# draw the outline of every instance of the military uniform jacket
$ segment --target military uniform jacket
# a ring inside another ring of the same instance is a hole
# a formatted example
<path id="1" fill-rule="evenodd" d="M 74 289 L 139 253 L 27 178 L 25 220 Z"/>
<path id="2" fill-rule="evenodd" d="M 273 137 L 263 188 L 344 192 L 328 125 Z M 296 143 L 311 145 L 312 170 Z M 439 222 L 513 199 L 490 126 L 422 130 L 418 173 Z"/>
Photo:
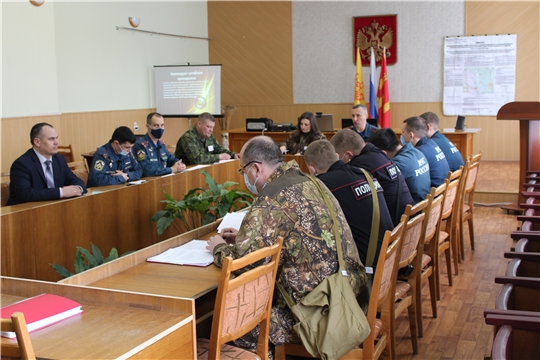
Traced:
<path id="1" fill-rule="evenodd" d="M 133 148 L 133 152 L 136 158 L 143 170 L 143 176 L 159 176 L 169 174 L 172 172 L 171 167 L 179 160 L 168 151 L 164 142 L 160 140 L 158 140 L 156 145 L 147 133 L 145 136 L 137 141 Z"/>
<path id="2" fill-rule="evenodd" d="M 404 177 L 415 203 L 417 203 L 425 199 L 431 188 L 431 181 L 429 164 L 424 154 L 417 149 L 409 142 L 404 145 L 396 154 L 393 159 L 394 163 L 397 165 Z"/>
<path id="3" fill-rule="evenodd" d="M 116 154 L 110 142 L 97 149 L 93 156 L 92 165 L 90 169 L 87 186 L 89 187 L 110 185 L 123 183 L 127 181 L 121 176 L 113 176 L 116 170 L 120 170 L 129 175 L 129 181 L 139 180 L 142 176 L 143 171 L 142 168 L 130 152 L 127 156 L 123 156 Z"/>
<path id="4" fill-rule="evenodd" d="M 183 134 L 178 141 L 176 146 L 175 157 L 182 160 L 186 165 L 199 164 L 210 164 L 219 162 L 219 154 L 228 153 L 231 157 L 234 157 L 235 153 L 230 151 L 222 146 L 215 138 L 212 134 L 209 138 L 202 138 L 199 134 L 195 126 Z"/>
<path id="5" fill-rule="evenodd" d="M 365 265 L 371 232 L 373 205 L 372 194 L 371 189 L 362 171 L 358 168 L 350 166 L 341 160 L 339 160 L 331 166 L 326 173 L 317 176 L 329 189 L 338 201 L 343 211 L 351 230 L 358 249 L 361 261 Z M 377 189 L 380 215 L 380 221 L 377 245 L 374 266 L 375 267 L 386 230 L 392 230 L 394 226 L 383 195 L 383 189 L 377 179 L 373 179 L 375 185 Z"/>
<path id="6" fill-rule="evenodd" d="M 299 154 L 303 155 L 307 147 L 311 143 L 308 140 L 308 134 L 304 133 L 300 134 L 299 141 L 295 143 L 295 137 L 300 130 L 296 130 L 289 134 L 285 142 L 279 145 L 282 146 L 286 146 L 286 149 L 289 150 L 289 154 L 294 155 Z M 326 139 L 324 134 L 320 133 L 319 136 L 316 136 L 314 141 L 319 140 Z"/>
<path id="7" fill-rule="evenodd" d="M 431 140 L 424 137 L 417 142 L 415 147 L 422 152 L 425 156 L 429 164 L 431 181 L 431 186 L 436 187 L 440 186 L 446 178 L 450 169 L 447 161 L 445 155 L 440 148 L 435 142 Z"/>
<path id="8" fill-rule="evenodd" d="M 237 236 L 235 245 L 220 244 L 214 248 L 214 263 L 218 266 L 222 265 L 224 257 L 229 256 L 235 259 L 261 248 L 274 244 L 278 236 L 283 236 L 284 240 L 276 281 L 280 283 L 296 303 L 310 292 L 324 279 L 339 269 L 332 224 L 332 217 L 316 186 L 300 170 L 295 160 L 283 164 L 275 170 L 245 216 Z M 322 187 L 332 202 L 337 219 L 342 240 L 343 255 L 349 275 L 349 280 L 355 295 L 366 291 L 366 276 L 350 229 L 338 202 L 322 182 Z M 270 329 L 270 339 L 275 345 L 300 341 L 293 330 L 295 320 L 280 292 L 276 288 L 274 295 Z M 291 183 L 290 178 L 300 182 Z"/>
<path id="9" fill-rule="evenodd" d="M 352 129 L 358 133 L 360 135 L 361 135 L 365 142 L 367 142 L 369 138 L 372 134 L 375 131 L 380 129 L 366 122 L 366 125 L 364 131 L 360 132 L 353 126 Z"/>
<path id="10" fill-rule="evenodd" d="M 390 216 L 396 226 L 400 218 L 404 211 L 407 204 L 413 204 L 414 202 L 406 182 L 399 169 L 385 153 L 371 143 L 367 143 L 358 156 L 354 156 L 349 163 L 350 166 L 362 168 L 369 172 L 378 180 L 384 191 L 384 197 Z M 398 190 L 401 185 L 401 201 L 398 205 Z"/>
<path id="11" fill-rule="evenodd" d="M 444 135 L 443 135 L 439 131 L 435 132 L 431 138 L 439 147 L 445 155 L 448 162 L 449 167 L 451 172 L 458 170 L 460 166 L 464 166 L 464 160 L 460 152 L 454 144 Z"/>

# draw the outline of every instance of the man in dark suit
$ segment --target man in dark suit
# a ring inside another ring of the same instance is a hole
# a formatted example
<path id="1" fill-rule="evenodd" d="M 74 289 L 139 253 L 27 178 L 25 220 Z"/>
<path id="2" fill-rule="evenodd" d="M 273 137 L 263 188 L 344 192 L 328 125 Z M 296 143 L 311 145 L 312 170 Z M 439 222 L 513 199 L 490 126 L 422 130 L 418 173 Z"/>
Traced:
<path id="1" fill-rule="evenodd" d="M 84 182 L 70 170 L 63 156 L 57 154 L 58 148 L 58 136 L 56 131 L 50 124 L 40 123 L 33 126 L 30 133 L 31 143 L 33 147 L 15 161 L 12 165 L 10 171 L 10 195 L 6 205 L 14 205 L 27 202 L 51 200 L 80 196 L 86 192 Z"/>

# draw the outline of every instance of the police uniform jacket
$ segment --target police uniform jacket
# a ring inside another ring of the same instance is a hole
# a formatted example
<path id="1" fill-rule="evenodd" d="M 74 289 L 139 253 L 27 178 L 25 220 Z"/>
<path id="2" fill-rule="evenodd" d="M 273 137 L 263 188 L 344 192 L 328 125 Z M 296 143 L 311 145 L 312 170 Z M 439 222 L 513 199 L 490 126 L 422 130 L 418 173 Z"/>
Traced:
<path id="1" fill-rule="evenodd" d="M 371 189 L 363 173 L 360 169 L 350 166 L 341 160 L 339 160 L 330 167 L 326 173 L 317 176 L 329 189 L 339 202 L 342 209 L 353 234 L 354 239 L 357 246 L 362 263 L 365 265 L 371 230 L 373 205 Z M 377 190 L 380 212 L 380 221 L 377 248 L 374 265 L 376 264 L 383 239 L 386 230 L 391 230 L 394 228 L 389 211 L 384 200 L 383 190 L 377 179 L 373 179 Z"/>
<path id="2" fill-rule="evenodd" d="M 415 204 L 425 199 L 431 188 L 431 181 L 429 164 L 424 154 L 417 149 L 409 142 L 404 145 L 396 154 L 393 159 L 394 163 L 397 165 L 404 177 Z"/>
<path id="3" fill-rule="evenodd" d="M 404 211 L 407 204 L 413 204 L 414 202 L 406 182 L 403 176 L 396 165 L 392 161 L 382 150 L 370 143 L 366 143 L 366 145 L 358 156 L 354 156 L 348 164 L 352 166 L 363 168 L 372 174 L 380 183 L 384 191 L 384 198 L 390 214 L 396 226 L 400 218 Z M 399 186 L 401 189 L 401 200 L 398 205 Z"/>
<path id="4" fill-rule="evenodd" d="M 450 169 L 448 163 L 444 154 L 440 148 L 433 140 L 427 139 L 427 137 L 424 137 L 417 142 L 415 147 L 423 153 L 428 161 L 430 169 L 431 185 L 433 187 L 438 187 L 443 183 L 447 176 Z"/>
<path id="5" fill-rule="evenodd" d="M 125 156 L 116 153 L 109 142 L 97 149 L 93 156 L 92 165 L 90 169 L 88 180 L 88 187 L 118 184 L 126 182 L 122 176 L 113 176 L 116 170 L 120 170 L 128 174 L 129 181 L 139 180 L 142 176 L 143 171 L 141 166 L 134 158 L 131 152 Z"/>
<path id="6" fill-rule="evenodd" d="M 143 176 L 159 176 L 169 174 L 172 172 L 171 167 L 179 160 L 167 150 L 166 145 L 162 140 L 158 140 L 156 145 L 147 133 L 145 136 L 137 141 L 133 148 L 133 152 L 136 158 L 143 170 Z"/>
<path id="7" fill-rule="evenodd" d="M 365 131 L 359 132 L 353 125 L 352 129 L 362 136 L 363 140 L 367 142 L 369 138 L 372 134 L 375 131 L 380 129 L 366 122 L 366 126 L 364 130 Z"/>
<path id="8" fill-rule="evenodd" d="M 439 131 L 435 132 L 431 138 L 439 147 L 445 155 L 448 162 L 449 167 L 451 172 L 458 170 L 460 166 L 464 166 L 464 160 L 460 152 L 454 144 L 444 135 L 443 135 Z"/>
<path id="9" fill-rule="evenodd" d="M 184 133 L 180 138 L 177 143 L 175 154 L 175 157 L 182 160 L 186 165 L 197 164 L 210 164 L 219 162 L 219 154 L 226 153 L 230 155 L 232 159 L 236 153 L 230 151 L 224 147 L 217 141 L 213 135 L 207 138 L 204 138 L 200 136 L 195 126 L 194 126 Z"/>

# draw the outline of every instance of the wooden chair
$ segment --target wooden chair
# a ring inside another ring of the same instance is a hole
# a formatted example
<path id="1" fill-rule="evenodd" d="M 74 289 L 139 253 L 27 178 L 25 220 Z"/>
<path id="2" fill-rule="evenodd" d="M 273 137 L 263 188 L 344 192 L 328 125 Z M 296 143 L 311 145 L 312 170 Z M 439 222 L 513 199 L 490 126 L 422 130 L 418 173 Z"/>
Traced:
<path id="1" fill-rule="evenodd" d="M 363 343 L 346 353 L 341 359 L 378 359 L 385 349 L 390 357 L 392 357 L 392 352 L 390 340 L 391 330 L 395 320 L 392 317 L 394 305 L 394 297 L 390 295 L 395 291 L 395 286 L 397 274 L 402 236 L 404 227 L 404 222 L 400 222 L 392 231 L 386 231 L 381 248 L 373 280 L 367 316 L 371 331 L 369 336 L 365 339 Z M 285 360 L 286 355 L 291 355 L 311 358 L 311 356 L 302 344 L 287 344 L 276 346 L 275 353 L 276 360 Z M 379 319 L 376 314 L 380 314 Z"/>
<path id="2" fill-rule="evenodd" d="M 283 241 L 283 237 L 279 237 L 274 245 L 253 252 L 241 258 L 234 260 L 228 256 L 224 260 L 215 303 L 210 340 L 202 339 L 197 339 L 197 347 L 198 359 L 220 359 L 225 353 L 232 359 L 268 359 L 268 346 L 270 318 L 275 281 Z M 240 337 L 255 328 L 260 323 L 260 332 L 258 340 L 257 355 L 246 350 L 223 344 Z M 270 262 L 255 267 L 231 279 L 233 272 L 262 260 L 271 256 Z"/>
<path id="3" fill-rule="evenodd" d="M 464 222 L 468 222 L 471 250 L 474 250 L 474 227 L 473 223 L 474 209 L 474 195 L 477 177 L 482 154 L 481 152 L 471 157 L 469 165 L 464 178 L 464 187 L 460 207 L 461 207 L 459 225 L 460 232 L 459 241 L 459 250 L 461 254 L 461 259 L 464 260 L 464 237 L 463 226 Z"/>
<path id="4" fill-rule="evenodd" d="M 70 162 L 67 164 L 74 174 L 82 180 L 86 186 L 89 174 L 88 166 L 86 161 L 73 161 L 75 162 Z"/>
<path id="5" fill-rule="evenodd" d="M 400 275 L 395 289 L 400 289 L 402 281 L 400 280 L 405 280 L 410 286 L 410 292 L 414 306 L 414 314 L 417 318 L 414 324 L 416 327 L 417 337 L 423 337 L 422 300 L 422 287 L 425 282 L 429 280 L 429 286 L 433 317 L 437 318 L 436 287 L 434 273 L 430 257 L 424 253 L 424 246 L 427 223 L 429 216 L 429 208 L 431 204 L 431 198 L 428 193 L 428 198 L 412 206 L 408 205 L 403 213 L 409 217 L 405 227 L 400 261 L 399 266 L 401 268 L 408 264 L 413 264 L 413 271 L 407 276 Z M 411 340 L 413 343 L 413 352 L 417 351 L 417 342 L 411 329 Z M 413 309 L 409 309 L 409 319 L 410 327 L 414 325 L 411 322 L 411 312 Z M 396 315 L 405 309 L 396 309 Z M 412 251 L 407 257 L 407 249 L 411 249 Z"/>
<path id="6" fill-rule="evenodd" d="M 24 360 L 36 359 L 31 340 L 27 328 L 25 319 L 23 313 L 19 312 L 16 312 L 11 315 L 11 319 L 1 319 L 1 331 L 15 332 L 16 336 L 16 342 L 2 337 L 1 348 L 1 352 L 2 358 L 6 357 L 13 358 L 20 358 Z"/>
<path id="7" fill-rule="evenodd" d="M 9 198 L 10 192 L 10 183 L 8 182 L 6 183 L 1 183 L 0 186 L 0 197 L 1 203 L 0 201 L 0 206 L 6 206 L 7 202 Z"/>
<path id="8" fill-rule="evenodd" d="M 436 289 L 438 288 L 439 276 L 438 278 L 439 270 L 439 234 L 445 193 L 448 181 L 447 180 L 437 188 L 432 188 L 429 195 L 431 203 L 429 207 L 429 212 L 425 234 L 424 253 L 431 258 L 430 264 L 433 268 L 434 277 Z M 440 301 L 440 292 L 436 292 L 436 299 Z"/>
<path id="9" fill-rule="evenodd" d="M 458 263 L 460 263 L 459 258 L 459 237 L 458 233 L 460 225 L 459 220 L 460 220 L 461 202 L 463 192 L 464 184 L 461 180 L 463 177 L 464 166 L 460 166 L 460 168 L 453 172 L 449 172 L 447 178 L 449 181 L 446 192 L 441 221 L 442 222 L 439 240 L 440 244 L 439 254 L 442 253 L 441 243 L 446 241 L 448 238 L 449 246 L 449 250 L 445 252 L 446 257 L 449 282 L 450 287 L 452 285 L 451 266 L 450 256 L 451 254 L 454 265 L 454 274 L 459 275 Z"/>
<path id="10" fill-rule="evenodd" d="M 67 145 L 59 145 L 58 148 L 58 154 L 64 156 L 64 159 L 65 157 L 67 163 L 74 162 L 75 160 L 73 151 L 72 146 L 71 144 Z"/>
<path id="11" fill-rule="evenodd" d="M 493 314 L 488 314 L 485 318 L 486 324 L 493 325 L 498 328 L 495 334 L 492 350 L 492 360 L 498 360 L 517 359 L 522 360 L 533 359 L 537 359 L 540 352 L 540 318 L 520 316 Z"/>

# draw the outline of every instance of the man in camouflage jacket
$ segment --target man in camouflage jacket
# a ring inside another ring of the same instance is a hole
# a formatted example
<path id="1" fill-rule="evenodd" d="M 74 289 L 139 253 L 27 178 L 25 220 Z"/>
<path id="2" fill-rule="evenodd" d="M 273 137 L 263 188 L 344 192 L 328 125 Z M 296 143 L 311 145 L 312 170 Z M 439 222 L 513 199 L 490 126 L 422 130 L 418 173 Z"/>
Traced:
<path id="1" fill-rule="evenodd" d="M 215 124 L 215 117 L 209 113 L 203 113 L 198 117 L 197 124 L 183 134 L 178 141 L 176 146 L 175 157 L 182 160 L 184 164 L 188 165 L 197 164 L 210 164 L 218 162 L 221 160 L 227 160 L 231 158 L 239 158 L 239 155 L 223 147 L 215 138 L 212 134 Z"/>
<path id="2" fill-rule="evenodd" d="M 244 177 L 247 187 L 259 195 L 244 218 L 240 230 L 224 229 L 221 236 L 215 236 L 210 239 L 208 249 L 214 253 L 214 264 L 220 267 L 225 256 L 238 258 L 256 250 L 274 244 L 278 236 L 282 236 L 284 240 L 276 281 L 280 283 L 296 303 L 315 288 L 325 278 L 337 272 L 338 264 L 331 213 L 316 186 L 299 168 L 295 160 L 285 163 L 280 150 L 270 137 L 258 136 L 248 141 L 241 150 L 240 157 L 242 167 L 239 171 Z M 329 198 L 338 221 L 338 225 L 342 241 L 343 254 L 349 276 L 349 281 L 355 294 L 367 300 L 366 274 L 351 232 L 344 215 L 336 199 L 321 181 L 317 180 Z M 274 293 L 270 327 L 270 342 L 276 345 L 300 342 L 294 331 L 293 326 L 296 321 L 277 287 Z M 237 345 L 249 348 L 256 348 L 258 332 L 257 328 L 238 341 Z M 228 246 L 222 236 L 229 242 L 234 242 L 233 246 Z"/>

